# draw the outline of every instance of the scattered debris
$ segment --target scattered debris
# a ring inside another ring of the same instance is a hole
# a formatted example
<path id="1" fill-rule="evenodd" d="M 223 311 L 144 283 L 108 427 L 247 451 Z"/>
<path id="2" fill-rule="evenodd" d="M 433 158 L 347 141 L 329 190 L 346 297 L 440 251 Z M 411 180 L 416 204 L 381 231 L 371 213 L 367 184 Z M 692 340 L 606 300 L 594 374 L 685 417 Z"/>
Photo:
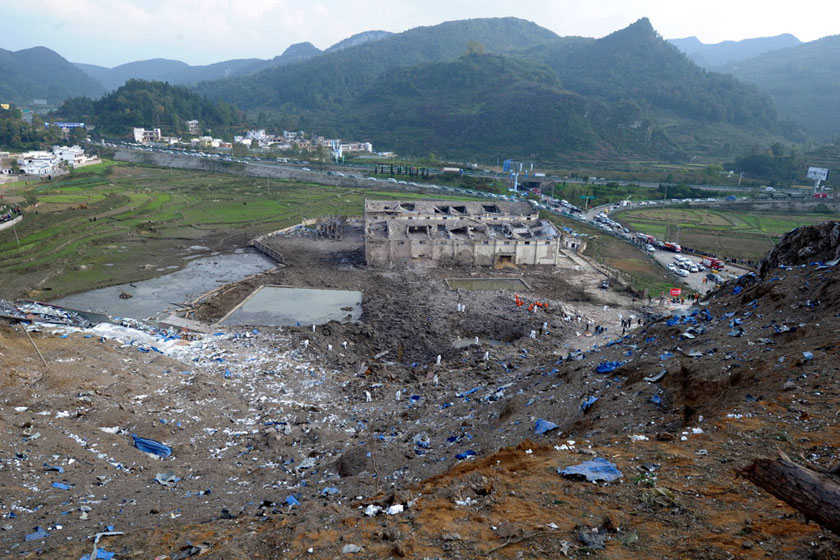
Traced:
<path id="1" fill-rule="evenodd" d="M 599 481 L 612 482 L 624 476 L 617 468 L 616 465 L 605 459 L 596 457 L 595 459 L 564 468 L 558 468 L 558 473 L 568 478 L 583 478 L 588 481 L 595 482 Z"/>

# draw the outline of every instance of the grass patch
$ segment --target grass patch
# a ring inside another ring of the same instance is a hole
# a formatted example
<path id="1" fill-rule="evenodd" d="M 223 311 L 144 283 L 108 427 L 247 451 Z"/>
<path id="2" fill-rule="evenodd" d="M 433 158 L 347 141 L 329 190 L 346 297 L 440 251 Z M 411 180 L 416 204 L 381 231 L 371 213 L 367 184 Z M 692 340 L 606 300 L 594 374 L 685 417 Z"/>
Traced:
<path id="1" fill-rule="evenodd" d="M 729 210 L 713 208 L 644 208 L 616 212 L 615 219 L 627 224 L 638 231 L 644 232 L 666 241 L 673 241 L 698 251 L 713 253 L 721 257 L 756 262 L 765 256 L 785 233 L 798 227 L 821 223 L 826 220 L 825 216 L 812 213 L 792 213 L 775 210 Z"/>

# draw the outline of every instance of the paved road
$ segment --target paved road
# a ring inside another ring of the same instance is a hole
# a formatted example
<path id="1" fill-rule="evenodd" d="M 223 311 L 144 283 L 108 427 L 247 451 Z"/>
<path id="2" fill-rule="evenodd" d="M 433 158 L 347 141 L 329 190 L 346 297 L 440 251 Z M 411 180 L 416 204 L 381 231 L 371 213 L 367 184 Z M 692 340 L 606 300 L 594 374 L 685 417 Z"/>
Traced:
<path id="1" fill-rule="evenodd" d="M 680 286 L 685 286 L 696 292 L 703 294 L 714 289 L 718 285 L 709 279 L 705 284 L 703 280 L 707 276 L 708 268 L 705 272 L 691 273 L 686 277 L 681 277 L 673 272 L 668 272 L 669 276 L 674 279 L 675 287 Z M 674 261 L 675 252 L 657 250 L 651 256 L 664 267 L 675 262 Z M 727 280 L 731 275 L 740 276 L 750 271 L 744 268 L 735 266 L 727 263 L 722 273 Z M 701 262 L 702 257 L 689 254 L 683 255 L 689 258 L 696 263 Z"/>

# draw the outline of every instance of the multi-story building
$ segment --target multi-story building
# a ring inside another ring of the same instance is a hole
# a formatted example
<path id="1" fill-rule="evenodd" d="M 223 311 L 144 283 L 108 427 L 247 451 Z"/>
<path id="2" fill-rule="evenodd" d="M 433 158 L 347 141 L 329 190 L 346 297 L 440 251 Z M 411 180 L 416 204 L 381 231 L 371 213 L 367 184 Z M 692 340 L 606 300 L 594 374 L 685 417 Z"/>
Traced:
<path id="1" fill-rule="evenodd" d="M 537 209 L 527 202 L 514 201 L 453 201 L 431 200 L 397 201 L 365 200 L 365 254 L 368 265 L 387 265 L 394 262 L 422 259 L 434 262 L 486 266 L 511 264 L 516 265 L 556 265 L 562 240 L 560 232 L 548 220 L 540 220 Z"/>

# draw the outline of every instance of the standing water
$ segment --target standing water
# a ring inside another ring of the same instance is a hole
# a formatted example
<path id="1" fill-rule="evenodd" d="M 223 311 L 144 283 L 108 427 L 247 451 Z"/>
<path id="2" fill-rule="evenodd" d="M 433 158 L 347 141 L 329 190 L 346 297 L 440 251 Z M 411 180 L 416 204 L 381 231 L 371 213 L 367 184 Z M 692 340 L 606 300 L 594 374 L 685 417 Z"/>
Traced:
<path id="1" fill-rule="evenodd" d="M 256 251 L 250 250 L 239 250 L 231 254 L 221 254 L 192 260 L 181 270 L 152 279 L 129 284 L 123 284 L 70 295 L 50 302 L 57 305 L 75 309 L 105 313 L 113 317 L 129 317 L 142 320 L 147 318 L 161 319 L 179 308 L 178 304 L 186 303 L 211 290 L 224 284 L 238 281 L 248 276 L 273 268 L 276 264 L 273 260 Z M 123 292 L 132 295 L 127 300 L 119 297 Z"/>

